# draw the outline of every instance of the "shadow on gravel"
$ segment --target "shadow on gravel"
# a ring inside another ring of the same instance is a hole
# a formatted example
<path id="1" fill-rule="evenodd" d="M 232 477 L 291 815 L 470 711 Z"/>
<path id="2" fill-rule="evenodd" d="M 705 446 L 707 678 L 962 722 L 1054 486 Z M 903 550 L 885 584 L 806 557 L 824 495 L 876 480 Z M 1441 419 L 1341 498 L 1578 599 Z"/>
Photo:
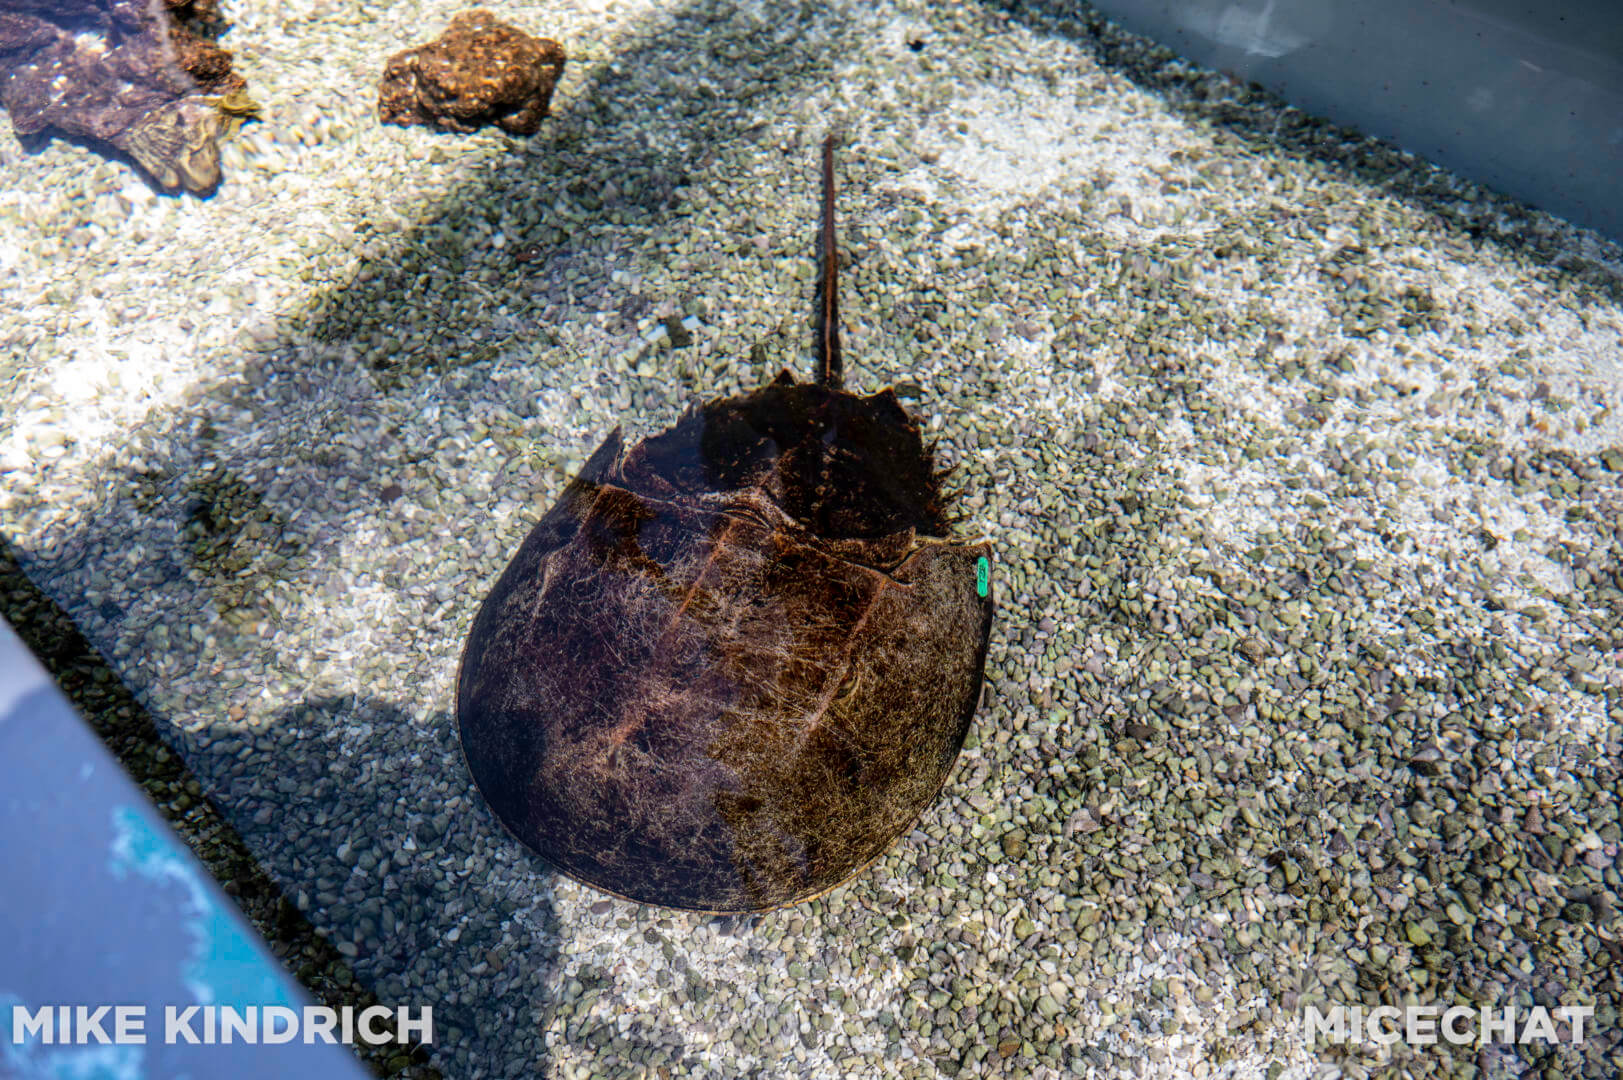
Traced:
<path id="1" fill-rule="evenodd" d="M 236 378 L 195 389 L 109 446 L 92 500 L 44 551 L 2 548 L 0 610 L 300 980 L 331 1004 L 433 1005 L 437 1029 L 433 1051 L 368 1060 L 381 1075 L 548 1075 L 553 981 L 563 933 L 552 903 L 553 874 L 505 833 L 473 790 L 447 711 L 367 695 L 367 676 L 394 657 L 408 665 L 466 625 L 490 580 L 437 596 L 435 549 L 449 542 L 504 558 L 485 506 L 470 506 L 461 536 L 426 536 L 402 508 L 444 500 L 429 446 L 400 417 L 421 412 L 423 393 L 447 395 L 426 407 L 450 415 L 480 400 L 484 386 L 449 383 L 508 351 L 541 373 L 544 394 L 565 399 L 579 389 L 571 372 L 556 370 L 548 327 L 634 301 L 611 277 L 669 221 L 721 146 L 761 138 L 759 116 L 819 79 L 851 33 L 832 27 L 815 43 L 803 33 L 810 10 L 785 1 L 749 17 L 727 4 L 694 3 L 659 15 L 595 81 L 564 76 L 551 121 L 413 228 L 383 221 L 355 240 L 365 259 L 359 271 L 253 342 Z M 333 656 L 320 644 L 285 636 L 290 618 L 366 624 L 345 544 L 363 529 L 400 554 L 380 586 L 421 601 L 412 640 L 383 642 L 354 679 L 313 672 Z M 558 1030 L 600 1061 L 681 1060 L 682 1037 L 639 1021 L 628 1033 L 579 1019 Z M 500 263 L 482 262 L 463 238 L 490 193 L 520 209 L 521 229 Z M 544 504 L 543 482 L 500 477 L 503 494 Z M 396 334 L 408 309 L 441 311 L 415 338 Z M 266 714 L 253 703 L 270 682 L 295 706 Z M 681 392 L 653 387 L 638 408 L 673 407 Z M 573 978 L 602 986 L 613 977 L 584 965 Z M 695 55 L 711 57 L 703 78 L 689 74 Z"/>
<path id="2" fill-rule="evenodd" d="M 12 544 L 0 536 L 0 614 L 42 663 L 75 708 L 149 795 L 159 812 L 231 897 L 281 961 L 318 1000 L 334 1008 L 380 1004 L 378 997 L 356 978 L 333 942 L 322 936 L 260 863 L 213 797 L 204 797 L 198 779 L 162 738 L 160 726 L 74 624 L 64 609 L 41 591 L 24 574 Z M 402 1075 L 425 1080 L 441 1075 L 427 1065 L 427 1048 L 415 1047 L 407 1054 L 391 1043 L 375 1048 L 357 1043 L 355 1049 L 376 1076 Z"/>

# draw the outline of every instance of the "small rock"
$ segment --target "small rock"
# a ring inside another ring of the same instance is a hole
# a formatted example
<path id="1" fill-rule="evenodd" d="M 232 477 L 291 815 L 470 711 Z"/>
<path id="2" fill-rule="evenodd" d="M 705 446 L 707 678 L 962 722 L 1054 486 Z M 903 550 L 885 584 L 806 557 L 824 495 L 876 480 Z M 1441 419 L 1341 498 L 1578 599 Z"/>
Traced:
<path id="1" fill-rule="evenodd" d="M 554 40 L 534 37 L 500 22 L 490 12 L 475 10 L 456 15 L 445 33 L 432 43 L 400 52 L 389 59 L 379 87 L 379 112 L 382 122 L 404 125 L 420 124 L 466 134 L 490 123 L 513 135 L 533 135 L 549 112 L 551 95 L 565 64 L 564 49 Z"/>
<path id="2" fill-rule="evenodd" d="M 693 344 L 694 339 L 683 319 L 673 316 L 664 321 L 664 327 L 673 348 L 685 348 Z"/>
<path id="3" fill-rule="evenodd" d="M 1079 833 L 1085 834 L 1097 831 L 1102 825 L 1088 807 L 1082 807 L 1069 816 L 1063 830 L 1063 834 L 1067 839 Z"/>

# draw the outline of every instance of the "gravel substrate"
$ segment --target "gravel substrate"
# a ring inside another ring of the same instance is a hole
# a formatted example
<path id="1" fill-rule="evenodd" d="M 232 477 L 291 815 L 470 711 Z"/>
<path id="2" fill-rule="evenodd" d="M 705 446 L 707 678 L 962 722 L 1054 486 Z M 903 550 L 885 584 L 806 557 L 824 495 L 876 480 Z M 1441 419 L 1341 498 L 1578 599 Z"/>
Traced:
<path id="1" fill-rule="evenodd" d="M 264 868 L 381 1001 L 436 1007 L 434 1065 L 448 1077 L 1229 1076 L 1391 1075 L 1619 1076 L 1619 762 L 1623 718 L 1623 252 L 1599 239 L 1184 63 L 1087 15 L 964 4 L 509 3 L 501 16 L 569 49 L 552 120 L 528 141 L 379 127 L 373 109 L 383 59 L 440 31 L 460 4 L 227 0 L 228 46 L 267 114 L 229 146 L 215 197 L 155 197 L 128 167 L 59 141 L 30 154 L 0 133 L 0 533 L 162 725 L 200 783 Z M 987 701 L 945 797 L 886 859 L 825 899 L 762 917 L 720 919 L 641 908 L 560 880 L 506 835 L 471 787 L 450 716 L 456 659 L 476 606 L 524 535 L 607 431 L 655 432 L 691 401 L 809 368 L 817 145 L 831 125 L 845 134 L 840 167 L 847 378 L 859 389 L 896 383 L 957 469 L 969 531 L 991 536 L 1000 555 Z M 1412 1049 L 1303 1043 L 1306 1004 L 1594 1005 L 1584 1044 Z"/>

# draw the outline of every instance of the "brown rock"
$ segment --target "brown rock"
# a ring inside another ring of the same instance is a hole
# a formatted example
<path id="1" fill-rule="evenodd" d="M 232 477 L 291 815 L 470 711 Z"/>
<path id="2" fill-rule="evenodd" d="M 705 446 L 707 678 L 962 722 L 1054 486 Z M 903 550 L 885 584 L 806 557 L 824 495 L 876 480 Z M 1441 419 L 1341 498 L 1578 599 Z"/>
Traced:
<path id="1" fill-rule="evenodd" d="M 534 37 L 500 22 L 488 11 L 476 10 L 457 15 L 443 35 L 434 42 L 395 54 L 389 61 L 379 86 L 380 120 L 401 125 L 419 124 L 465 133 L 491 123 L 514 135 L 532 135 L 549 112 L 550 99 L 565 62 L 564 49 L 554 40 Z"/>
<path id="2" fill-rule="evenodd" d="M 187 22 L 212 21 L 217 15 L 213 0 L 0 0 L 0 98 L 18 135 L 27 137 L 50 129 L 111 144 L 131 157 L 163 187 L 207 191 L 220 181 L 217 139 L 235 126 L 237 116 L 253 115 L 258 108 L 244 95 L 245 81 L 231 70 L 231 54 L 193 33 Z"/>

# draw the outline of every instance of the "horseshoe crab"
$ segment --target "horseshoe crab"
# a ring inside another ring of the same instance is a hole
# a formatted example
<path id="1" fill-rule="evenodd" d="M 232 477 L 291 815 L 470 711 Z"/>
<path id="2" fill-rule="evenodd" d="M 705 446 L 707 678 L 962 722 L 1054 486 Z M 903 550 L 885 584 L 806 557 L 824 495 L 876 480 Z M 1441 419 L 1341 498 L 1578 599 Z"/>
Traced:
<path id="1" fill-rule="evenodd" d="M 510 832 L 563 873 L 605 892 L 648 904 L 712 912 L 762 911 L 816 897 L 853 877 L 892 845 L 935 799 L 958 754 L 980 696 L 990 626 L 989 545 L 955 541 L 941 475 L 914 422 L 889 388 L 864 397 L 843 390 L 837 303 L 833 138 L 824 143 L 817 382 L 800 385 L 787 371 L 759 390 L 692 408 L 674 427 L 626 449 L 618 429 L 606 439 L 521 546 L 474 618 L 458 674 L 457 711 L 462 747 L 478 789 Z"/>

